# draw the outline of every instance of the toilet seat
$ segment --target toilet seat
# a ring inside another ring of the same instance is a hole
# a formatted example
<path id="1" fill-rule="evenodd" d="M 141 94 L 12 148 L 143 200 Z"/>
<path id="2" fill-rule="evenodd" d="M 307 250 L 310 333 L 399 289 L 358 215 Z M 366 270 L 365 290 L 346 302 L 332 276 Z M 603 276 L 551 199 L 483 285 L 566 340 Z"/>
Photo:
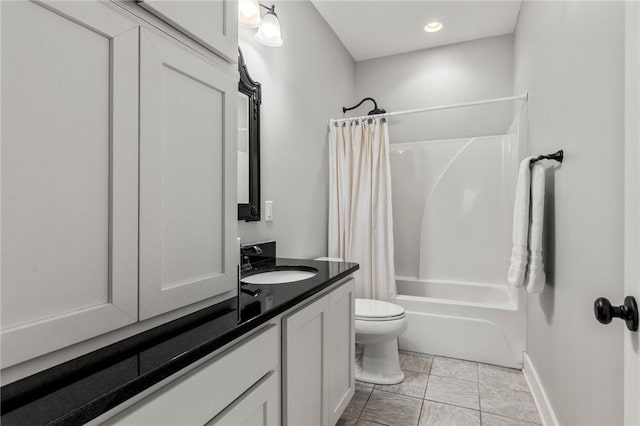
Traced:
<path id="1" fill-rule="evenodd" d="M 357 299 L 355 301 L 355 319 L 359 321 L 392 321 L 401 319 L 405 317 L 405 311 L 403 307 L 395 304 L 383 301 L 370 299 Z"/>

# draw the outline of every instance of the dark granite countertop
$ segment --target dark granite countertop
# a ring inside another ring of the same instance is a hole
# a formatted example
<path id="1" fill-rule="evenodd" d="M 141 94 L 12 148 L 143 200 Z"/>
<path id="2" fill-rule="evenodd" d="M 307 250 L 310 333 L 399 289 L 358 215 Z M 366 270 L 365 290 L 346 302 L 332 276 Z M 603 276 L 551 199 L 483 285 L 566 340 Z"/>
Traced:
<path id="1" fill-rule="evenodd" d="M 3 425 L 73 425 L 82 424 L 97 417 L 141 392 L 261 325 L 356 271 L 359 266 L 354 263 L 332 262 L 278 258 L 261 264 L 265 267 L 276 266 L 306 266 L 318 269 L 318 274 L 312 278 L 292 283 L 272 285 L 246 285 L 249 290 L 261 290 L 257 296 L 241 293 L 238 297 L 230 299 L 154 328 L 0 388 L 0 419 Z"/>

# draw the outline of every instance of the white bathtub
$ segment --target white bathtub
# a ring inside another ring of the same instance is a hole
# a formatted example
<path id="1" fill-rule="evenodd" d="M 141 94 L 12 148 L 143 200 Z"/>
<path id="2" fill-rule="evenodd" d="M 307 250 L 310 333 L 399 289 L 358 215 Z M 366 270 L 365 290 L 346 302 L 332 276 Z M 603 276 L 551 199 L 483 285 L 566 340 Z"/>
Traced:
<path id="1" fill-rule="evenodd" d="M 408 321 L 408 329 L 399 339 L 400 349 L 518 368 L 522 368 L 522 354 L 525 349 L 526 337 L 526 328 L 523 291 L 502 285 L 449 281 L 421 280 L 397 276 L 396 282 L 398 290 L 397 303 L 405 308 Z"/>

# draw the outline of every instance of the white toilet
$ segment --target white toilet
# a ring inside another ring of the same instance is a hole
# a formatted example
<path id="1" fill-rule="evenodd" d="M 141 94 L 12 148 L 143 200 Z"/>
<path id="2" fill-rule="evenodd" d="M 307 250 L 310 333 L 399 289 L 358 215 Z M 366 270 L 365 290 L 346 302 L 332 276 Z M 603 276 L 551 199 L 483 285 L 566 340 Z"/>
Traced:
<path id="1" fill-rule="evenodd" d="M 372 383 L 389 385 L 399 383 L 404 380 L 404 374 L 400 367 L 397 338 L 408 328 L 404 308 L 392 303 L 369 299 L 355 299 L 355 334 L 356 343 L 360 346 L 358 350 L 355 375 L 356 380 Z"/>
<path id="2" fill-rule="evenodd" d="M 407 321 L 405 317 L 404 307 L 388 302 L 370 299 L 357 299 L 355 301 L 355 338 L 357 346 L 356 351 L 356 367 L 355 376 L 356 380 L 370 383 L 387 385 L 401 383 L 404 379 L 404 374 L 400 367 L 397 338 L 407 329 Z M 330 257 L 321 257 L 313 260 L 328 261 L 344 261 L 340 258 Z"/>

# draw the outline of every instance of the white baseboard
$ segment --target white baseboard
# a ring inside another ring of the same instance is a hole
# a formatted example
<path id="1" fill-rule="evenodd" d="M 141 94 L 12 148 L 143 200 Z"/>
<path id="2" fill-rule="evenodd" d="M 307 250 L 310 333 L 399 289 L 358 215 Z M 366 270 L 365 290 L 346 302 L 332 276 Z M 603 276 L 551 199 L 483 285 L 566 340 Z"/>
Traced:
<path id="1" fill-rule="evenodd" d="M 544 426 L 558 426 L 559 423 L 548 397 L 537 373 L 527 353 L 523 352 L 523 373 L 530 389 L 542 421 Z"/>

